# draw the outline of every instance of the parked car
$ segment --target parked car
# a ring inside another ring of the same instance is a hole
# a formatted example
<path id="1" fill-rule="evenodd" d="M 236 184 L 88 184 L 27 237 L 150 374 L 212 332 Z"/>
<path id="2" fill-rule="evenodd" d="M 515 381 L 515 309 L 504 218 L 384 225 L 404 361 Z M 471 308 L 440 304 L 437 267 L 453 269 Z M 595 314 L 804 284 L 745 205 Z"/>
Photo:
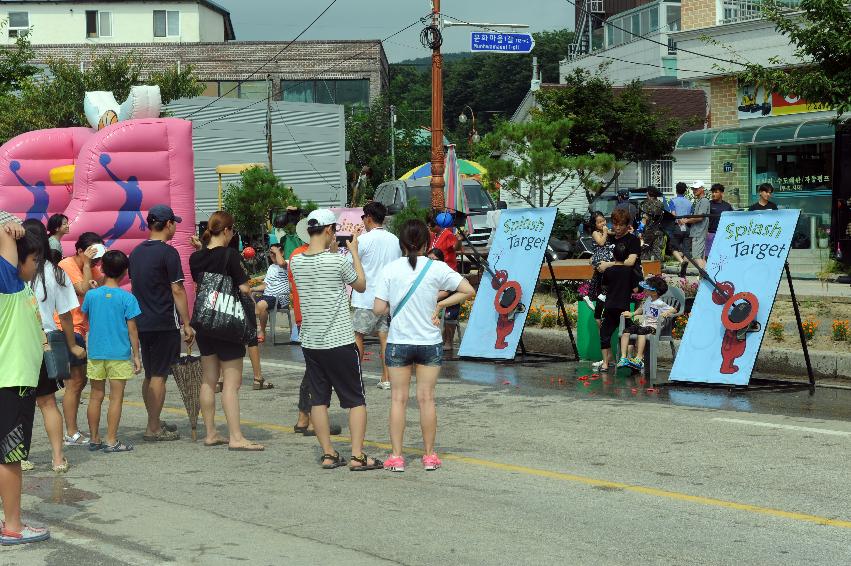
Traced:
<path id="1" fill-rule="evenodd" d="M 375 192 L 374 199 L 387 207 L 389 216 L 397 214 L 412 200 L 416 200 L 419 207 L 430 208 L 431 199 L 430 178 L 426 178 L 391 181 L 379 185 Z M 473 226 L 473 233 L 468 235 L 469 240 L 476 246 L 486 246 L 492 231 L 487 225 L 487 213 L 498 208 L 488 193 L 476 179 L 463 179 L 463 185 Z"/>

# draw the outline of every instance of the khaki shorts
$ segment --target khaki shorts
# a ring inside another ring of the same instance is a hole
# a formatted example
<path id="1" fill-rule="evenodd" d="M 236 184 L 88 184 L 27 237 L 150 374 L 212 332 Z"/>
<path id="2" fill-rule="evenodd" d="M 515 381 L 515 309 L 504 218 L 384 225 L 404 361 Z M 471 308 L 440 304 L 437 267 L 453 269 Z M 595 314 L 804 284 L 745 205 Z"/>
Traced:
<path id="1" fill-rule="evenodd" d="M 131 361 L 127 360 L 88 360 L 87 373 L 89 379 L 99 381 L 108 380 L 130 380 L 134 375 L 133 366 Z"/>
<path id="2" fill-rule="evenodd" d="M 355 332 L 362 335 L 371 335 L 377 332 L 385 334 L 389 333 L 389 315 L 385 314 L 380 316 L 375 315 L 372 309 L 353 308 L 353 327 Z"/>

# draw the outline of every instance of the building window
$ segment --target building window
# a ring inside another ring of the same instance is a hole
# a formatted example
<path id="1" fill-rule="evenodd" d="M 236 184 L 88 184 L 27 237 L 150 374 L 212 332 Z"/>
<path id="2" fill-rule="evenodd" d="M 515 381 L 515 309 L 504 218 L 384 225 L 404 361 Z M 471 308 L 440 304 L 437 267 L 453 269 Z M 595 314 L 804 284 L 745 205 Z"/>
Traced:
<path id="1" fill-rule="evenodd" d="M 179 11 L 154 10 L 153 14 L 154 20 L 154 37 L 176 37 L 180 35 L 180 15 Z"/>
<path id="2" fill-rule="evenodd" d="M 28 12 L 8 12 L 8 36 L 11 38 L 17 38 L 26 35 L 29 28 Z"/>
<path id="3" fill-rule="evenodd" d="M 86 18 L 86 38 L 107 37 L 112 37 L 112 12 L 102 12 L 91 10 L 85 12 Z"/>
<path id="4" fill-rule="evenodd" d="M 201 96 L 208 96 L 228 98 L 259 99 L 265 99 L 267 95 L 267 85 L 264 79 L 259 81 L 244 81 L 240 83 L 236 81 L 211 81 L 204 83 L 204 90 Z"/>
<path id="5" fill-rule="evenodd" d="M 282 80 L 282 100 L 289 102 L 335 104 L 350 106 L 369 106 L 369 79 L 320 79 L 318 80 Z"/>

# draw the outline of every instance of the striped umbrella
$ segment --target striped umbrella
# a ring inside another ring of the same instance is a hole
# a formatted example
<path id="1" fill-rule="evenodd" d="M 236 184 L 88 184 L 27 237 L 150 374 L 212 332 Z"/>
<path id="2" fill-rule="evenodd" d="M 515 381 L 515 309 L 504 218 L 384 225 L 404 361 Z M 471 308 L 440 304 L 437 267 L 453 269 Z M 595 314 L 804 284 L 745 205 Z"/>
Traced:
<path id="1" fill-rule="evenodd" d="M 458 160 L 454 144 L 449 144 L 445 159 L 445 170 L 444 174 L 446 207 L 454 211 L 461 211 L 467 214 L 466 223 L 467 233 L 472 234 L 473 232 L 472 221 L 469 215 L 469 208 L 465 194 Z"/>
<path id="2" fill-rule="evenodd" d="M 480 178 L 486 171 L 485 167 L 474 161 L 463 159 L 457 159 L 459 169 L 462 177 Z M 399 179 L 402 180 L 426 178 L 431 178 L 431 163 L 425 163 L 413 168 L 402 175 Z"/>

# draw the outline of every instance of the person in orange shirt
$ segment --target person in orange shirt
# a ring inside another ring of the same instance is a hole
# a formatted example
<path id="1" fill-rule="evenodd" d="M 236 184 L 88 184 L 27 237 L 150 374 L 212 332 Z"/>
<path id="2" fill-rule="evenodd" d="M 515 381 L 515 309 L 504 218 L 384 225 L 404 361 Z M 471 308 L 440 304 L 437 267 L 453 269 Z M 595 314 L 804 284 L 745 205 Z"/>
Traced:
<path id="1" fill-rule="evenodd" d="M 298 408 L 298 422 L 293 426 L 294 432 L 309 436 L 315 435 L 310 422 L 310 415 L 311 407 L 306 372 L 300 386 Z M 292 271 L 288 269 L 287 271 L 290 284 L 294 315 L 296 326 L 300 330 L 302 319 L 299 298 Z M 309 242 L 310 237 L 307 231 L 306 219 L 302 219 L 296 226 L 296 234 L 302 242 Z M 309 245 L 306 243 L 294 249 L 289 258 L 290 263 L 293 257 L 308 250 Z M 337 425 L 331 425 L 330 434 L 336 435 L 341 433 L 341 428 Z"/>
<path id="2" fill-rule="evenodd" d="M 105 278 L 98 266 L 103 255 L 107 251 L 100 236 L 93 232 L 86 232 L 80 235 L 75 245 L 76 254 L 62 260 L 59 265 L 69 278 L 75 289 L 80 304 L 82 304 L 86 293 L 102 284 Z M 77 417 L 81 394 L 87 383 L 86 367 L 87 361 L 70 354 L 71 376 L 65 380 L 65 391 L 62 401 L 66 432 L 63 443 L 67 446 L 79 446 L 88 444 L 90 440 L 78 430 Z M 71 311 L 77 345 L 85 347 L 85 339 L 89 328 L 88 319 L 79 306 Z M 56 323 L 60 324 L 57 316 Z"/>

